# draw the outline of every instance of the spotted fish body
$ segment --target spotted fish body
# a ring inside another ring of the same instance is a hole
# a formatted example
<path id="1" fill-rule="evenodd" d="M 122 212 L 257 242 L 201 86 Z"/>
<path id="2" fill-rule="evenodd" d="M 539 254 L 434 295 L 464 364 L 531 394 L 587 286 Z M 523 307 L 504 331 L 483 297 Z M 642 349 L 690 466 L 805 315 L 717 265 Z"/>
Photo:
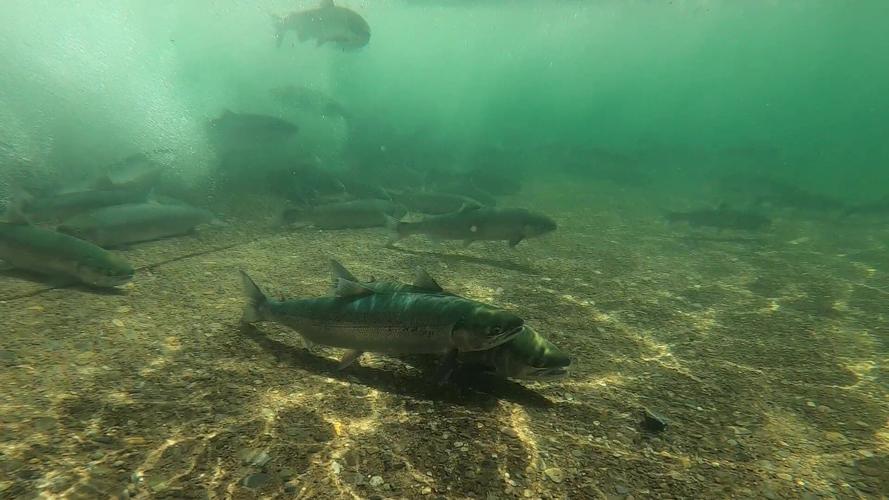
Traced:
<path id="1" fill-rule="evenodd" d="M 509 340 L 520 332 L 523 321 L 515 315 L 481 303 L 453 296 L 411 293 L 379 294 L 368 288 L 347 280 L 338 280 L 338 297 L 276 301 L 268 299 L 246 274 L 241 273 L 244 287 L 250 301 L 243 318 L 244 322 L 273 321 L 294 329 L 307 340 L 316 344 L 353 350 L 389 353 L 419 353 L 442 354 L 454 351 L 469 351 L 489 349 Z"/>
<path id="2" fill-rule="evenodd" d="M 567 374 L 571 361 L 570 357 L 528 325 L 523 325 L 521 332 L 510 340 L 494 348 L 482 351 L 462 352 L 457 357 L 460 364 L 478 366 L 501 377 L 520 379 L 549 379 L 561 377 Z M 422 293 L 455 296 L 443 290 L 440 285 L 424 271 L 418 270 L 413 284 L 387 281 L 360 282 L 361 285 L 372 289 L 376 294 L 395 293 Z M 330 265 L 333 278 L 358 282 L 357 278 L 338 262 L 332 259 Z"/>

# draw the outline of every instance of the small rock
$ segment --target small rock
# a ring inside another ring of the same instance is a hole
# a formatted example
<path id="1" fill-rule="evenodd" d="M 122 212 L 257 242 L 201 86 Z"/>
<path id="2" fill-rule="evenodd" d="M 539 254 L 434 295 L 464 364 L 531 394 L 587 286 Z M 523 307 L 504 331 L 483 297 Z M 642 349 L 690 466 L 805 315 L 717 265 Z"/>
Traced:
<path id="1" fill-rule="evenodd" d="M 421 489 L 421 494 L 426 495 L 428 495 L 432 493 L 432 488 L 428 486 L 426 486 Z"/>
<path id="2" fill-rule="evenodd" d="M 623 495 L 628 494 L 629 490 L 626 486 L 622 485 L 618 485 L 615 487 L 615 491 L 619 494 Z"/>
<path id="3" fill-rule="evenodd" d="M 544 473 L 549 479 L 555 483 L 560 483 L 565 479 L 565 474 L 563 470 L 557 467 L 550 467 L 552 468 L 545 469 Z"/>
<path id="4" fill-rule="evenodd" d="M 794 479 L 793 478 L 790 474 L 786 473 L 779 473 L 775 475 L 780 479 L 787 481 L 791 481 Z"/>
<path id="5" fill-rule="evenodd" d="M 502 427 L 500 430 L 503 434 L 513 438 L 518 438 L 518 434 L 516 430 L 510 427 Z"/>
<path id="6" fill-rule="evenodd" d="M 664 418 L 645 408 L 642 411 L 641 419 L 638 426 L 644 431 L 654 433 L 658 433 L 667 429 L 667 422 Z"/>
<path id="7" fill-rule="evenodd" d="M 261 488 L 270 482 L 271 476 L 267 474 L 263 473 L 257 473 L 247 476 L 243 481 L 243 485 L 248 488 L 255 489 Z"/>
<path id="8" fill-rule="evenodd" d="M 251 466 L 261 467 L 268 463 L 272 458 L 262 449 L 248 449 L 241 453 L 243 463 Z"/>
<path id="9" fill-rule="evenodd" d="M 829 441 L 836 443 L 842 443 L 846 441 L 846 439 L 844 435 L 838 432 L 833 431 L 829 431 L 825 433 L 825 438 Z"/>
<path id="10" fill-rule="evenodd" d="M 385 483 L 384 482 L 383 478 L 380 476 L 372 476 L 369 482 L 370 486 L 376 488 L 381 486 Z"/>
<path id="11" fill-rule="evenodd" d="M 336 461 L 332 461 L 331 464 L 331 469 L 334 474 L 339 475 L 342 471 L 342 466 L 340 463 Z"/>

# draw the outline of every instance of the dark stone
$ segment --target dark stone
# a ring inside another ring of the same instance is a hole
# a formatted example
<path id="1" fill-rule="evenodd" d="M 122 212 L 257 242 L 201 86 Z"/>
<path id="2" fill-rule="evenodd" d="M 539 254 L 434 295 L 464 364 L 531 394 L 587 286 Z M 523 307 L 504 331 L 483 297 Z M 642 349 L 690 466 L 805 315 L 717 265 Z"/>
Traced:
<path id="1" fill-rule="evenodd" d="M 270 475 L 263 473 L 257 473 L 247 476 L 243 481 L 243 485 L 248 488 L 255 489 L 261 488 L 269 483 L 272 479 Z"/>
<path id="2" fill-rule="evenodd" d="M 645 408 L 642 412 L 639 426 L 643 431 L 653 433 L 658 433 L 666 430 L 668 424 L 665 418 Z"/>

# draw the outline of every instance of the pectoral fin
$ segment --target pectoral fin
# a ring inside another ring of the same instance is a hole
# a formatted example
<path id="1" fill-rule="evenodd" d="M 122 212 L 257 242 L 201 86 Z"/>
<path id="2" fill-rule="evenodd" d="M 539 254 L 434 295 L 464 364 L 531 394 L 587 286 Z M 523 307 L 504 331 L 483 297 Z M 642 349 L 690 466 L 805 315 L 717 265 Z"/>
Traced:
<path id="1" fill-rule="evenodd" d="M 356 350 L 348 350 L 341 356 L 339 364 L 337 369 L 342 370 L 350 366 L 356 362 L 362 355 L 364 351 Z"/>
<path id="2" fill-rule="evenodd" d="M 439 364 L 436 376 L 436 381 L 439 386 L 444 385 L 448 382 L 457 365 L 458 351 L 457 349 L 452 349 L 443 357 Z"/>
<path id="3" fill-rule="evenodd" d="M 523 236 L 519 236 L 513 238 L 509 240 L 509 244 L 508 242 L 510 248 L 513 248 L 519 244 L 524 238 Z"/>

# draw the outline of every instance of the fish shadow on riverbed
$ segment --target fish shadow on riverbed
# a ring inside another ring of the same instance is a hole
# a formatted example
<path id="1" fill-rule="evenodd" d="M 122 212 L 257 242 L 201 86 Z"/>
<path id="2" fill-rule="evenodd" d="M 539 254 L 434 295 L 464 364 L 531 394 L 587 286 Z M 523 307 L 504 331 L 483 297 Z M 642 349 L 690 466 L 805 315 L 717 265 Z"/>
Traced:
<path id="1" fill-rule="evenodd" d="M 484 265 L 512 271 L 516 271 L 528 274 L 534 275 L 538 274 L 536 270 L 529 265 L 507 260 L 479 257 L 468 255 L 439 253 L 433 252 L 412 250 L 392 245 L 387 245 L 386 249 L 417 256 L 426 257 L 442 260 L 448 263 L 468 263 Z"/>
<path id="2" fill-rule="evenodd" d="M 93 287 L 82 283 L 62 280 L 56 280 L 41 275 L 18 269 L 2 269 L 0 272 L 0 278 L 5 277 L 24 281 L 43 286 L 44 287 L 34 290 L 24 291 L 18 294 L 13 294 L 9 296 L 0 296 L 0 300 L 13 300 L 40 295 L 58 289 L 68 289 L 98 295 L 104 295 L 113 296 L 126 295 L 126 292 L 117 288 L 107 288 Z"/>
<path id="3" fill-rule="evenodd" d="M 344 370 L 338 370 L 338 362 L 314 355 L 304 348 L 297 348 L 271 338 L 252 325 L 246 324 L 240 326 L 240 332 L 272 355 L 279 362 L 344 381 L 354 381 L 384 392 L 433 401 L 442 401 L 462 406 L 492 409 L 496 400 L 506 400 L 520 405 L 541 408 L 551 408 L 555 404 L 547 398 L 517 383 L 489 375 L 460 369 L 452 375 L 452 383 L 439 388 L 430 377 L 412 377 L 382 369 L 366 366 L 353 365 Z M 423 373 L 435 373 L 433 368 Z M 417 362 L 411 366 L 421 366 Z"/>

